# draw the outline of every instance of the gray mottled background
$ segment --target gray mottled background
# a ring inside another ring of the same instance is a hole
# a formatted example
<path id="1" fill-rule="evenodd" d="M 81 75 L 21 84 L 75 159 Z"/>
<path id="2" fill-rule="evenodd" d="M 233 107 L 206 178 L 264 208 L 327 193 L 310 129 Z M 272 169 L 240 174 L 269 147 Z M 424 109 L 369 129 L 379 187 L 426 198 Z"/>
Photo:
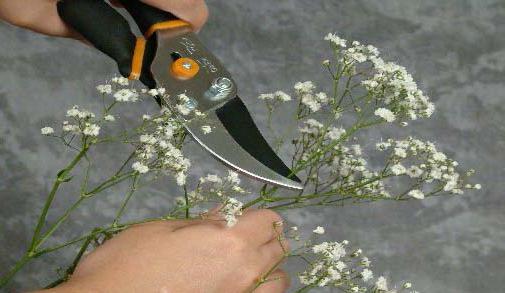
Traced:
<path id="1" fill-rule="evenodd" d="M 438 110 L 432 120 L 415 122 L 408 132 L 438 141 L 440 147 L 455 157 L 461 164 L 478 170 L 477 178 L 483 185 L 482 192 L 456 197 L 398 203 L 390 202 L 328 210 L 293 211 L 285 215 L 291 222 L 308 230 L 317 225 L 327 226 L 328 238 L 349 240 L 360 245 L 375 262 L 374 271 L 383 272 L 397 281 L 411 280 L 420 292 L 503 292 L 505 255 L 504 161 L 505 129 L 503 122 L 505 83 L 505 0 L 383 0 L 341 0 L 225 1 L 209 0 L 211 17 L 200 37 L 228 66 L 240 86 L 242 95 L 259 122 L 265 113 L 253 98 L 260 92 L 291 88 L 296 80 L 313 80 L 323 86 L 328 83 L 319 63 L 330 55 L 322 38 L 328 31 L 336 31 L 346 37 L 377 45 L 390 58 L 406 66 L 436 103 Z M 93 98 L 94 85 L 115 72 L 115 65 L 98 52 L 69 40 L 49 38 L 0 23 L 0 273 L 5 272 L 23 252 L 55 171 L 70 158 L 60 145 L 39 135 L 39 129 L 46 125 L 57 125 L 68 107 L 76 103 L 92 108 L 98 103 Z M 121 197 L 119 190 L 87 204 L 75 213 L 53 241 L 61 241 L 95 225 L 104 224 L 111 216 Z M 10 287 L 14 292 L 46 284 L 56 276 L 53 269 L 68 262 L 74 251 L 69 250 L 42 257 L 21 272 Z M 148 189 L 133 202 L 127 217 L 135 218 L 160 214 L 173 201 L 169 198 L 177 193 L 172 181 Z M 114 158 L 119 157 L 122 151 L 109 148 L 95 154 L 102 162 L 98 175 L 112 171 Z M 196 147 L 190 147 L 192 153 L 202 164 L 199 174 L 218 166 Z M 64 189 L 55 202 L 55 211 L 62 211 L 72 200 L 72 188 Z M 147 101 L 137 105 L 138 112 L 155 111 L 153 103 Z M 134 114 L 122 115 L 121 121 L 126 124 Z M 51 213 L 49 219 L 54 220 L 58 213 Z"/>

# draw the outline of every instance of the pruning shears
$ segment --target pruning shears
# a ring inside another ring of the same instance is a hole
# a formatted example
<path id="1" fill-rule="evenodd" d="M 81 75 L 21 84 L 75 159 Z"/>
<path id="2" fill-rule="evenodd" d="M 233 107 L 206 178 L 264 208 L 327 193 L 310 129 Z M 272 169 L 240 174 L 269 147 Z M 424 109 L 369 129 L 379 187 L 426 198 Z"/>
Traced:
<path id="1" fill-rule="evenodd" d="M 63 20 L 77 31 L 94 46 L 117 62 L 120 74 L 131 79 L 138 79 L 149 88 L 163 87 L 173 96 L 184 94 L 190 107 L 205 114 L 204 118 L 185 117 L 185 128 L 195 141 L 216 158 L 232 169 L 266 183 L 292 189 L 302 189 L 300 181 L 275 153 L 259 131 L 244 103 L 237 95 L 237 87 L 230 74 L 214 55 L 207 50 L 192 31 L 190 24 L 169 13 L 135 0 L 120 0 L 121 3 L 135 21 L 143 36 L 137 37 L 133 34 L 126 19 L 103 0 L 62 0 L 57 3 L 58 13 Z M 157 100 L 160 106 L 176 106 L 177 98 L 157 96 Z M 212 132 L 204 131 L 203 126 L 212 125 Z"/>

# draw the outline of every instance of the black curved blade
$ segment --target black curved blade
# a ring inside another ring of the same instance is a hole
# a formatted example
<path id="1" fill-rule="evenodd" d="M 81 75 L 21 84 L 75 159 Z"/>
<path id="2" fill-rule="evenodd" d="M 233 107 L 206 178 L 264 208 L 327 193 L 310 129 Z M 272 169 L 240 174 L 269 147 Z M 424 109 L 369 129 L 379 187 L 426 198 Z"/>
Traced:
<path id="1" fill-rule="evenodd" d="M 249 112 L 241 99 L 237 96 L 215 111 L 217 116 L 228 132 L 238 144 L 252 156 L 264 165 L 279 174 L 285 177 L 300 183 L 301 181 L 284 163 L 276 154 L 262 135 L 253 120 Z"/>

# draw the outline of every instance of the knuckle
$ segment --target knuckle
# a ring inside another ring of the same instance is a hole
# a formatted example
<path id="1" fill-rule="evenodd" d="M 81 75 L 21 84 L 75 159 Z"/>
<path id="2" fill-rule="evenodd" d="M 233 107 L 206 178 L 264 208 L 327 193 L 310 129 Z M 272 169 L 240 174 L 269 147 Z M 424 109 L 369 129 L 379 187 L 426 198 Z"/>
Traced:
<path id="1" fill-rule="evenodd" d="M 261 210 L 257 210 L 258 216 L 271 220 L 272 222 L 273 223 L 282 221 L 282 217 L 277 213 L 269 209 L 259 209 Z"/>
<path id="2" fill-rule="evenodd" d="M 199 27 L 203 26 L 203 25 L 207 20 L 209 16 L 209 12 L 206 3 L 202 0 L 185 0 L 184 5 L 184 10 L 189 11 L 188 15 L 190 18 L 189 20 L 194 26 Z"/>
<path id="3" fill-rule="evenodd" d="M 203 5 L 205 5 L 205 4 L 204 0 L 184 0 L 183 3 L 185 7 L 189 10 L 192 10 L 197 9 Z"/>
<path id="4" fill-rule="evenodd" d="M 249 266 L 240 271 L 240 275 L 241 281 L 242 279 L 244 283 L 249 284 L 259 280 L 260 277 L 262 273 L 260 269 L 259 271 L 259 268 L 251 266 Z"/>

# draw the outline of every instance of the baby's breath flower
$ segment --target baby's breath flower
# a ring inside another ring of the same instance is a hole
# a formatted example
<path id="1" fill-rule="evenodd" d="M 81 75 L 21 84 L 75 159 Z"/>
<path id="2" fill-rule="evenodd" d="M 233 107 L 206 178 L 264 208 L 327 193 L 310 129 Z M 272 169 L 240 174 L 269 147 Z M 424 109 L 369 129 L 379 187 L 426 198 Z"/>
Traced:
<path id="1" fill-rule="evenodd" d="M 294 87 L 294 88 L 297 92 L 304 93 L 312 93 L 315 88 L 315 86 L 313 82 L 311 81 L 306 81 L 304 82 L 297 82 Z"/>
<path id="2" fill-rule="evenodd" d="M 384 292 L 392 293 L 397 291 L 388 291 L 386 279 L 382 276 L 377 279 L 374 287 L 367 284 L 374 278 L 374 274 L 370 268 L 370 262 L 367 257 L 363 257 L 358 262 L 353 259 L 364 253 L 359 249 L 355 249 L 350 254 L 347 250 L 348 240 L 340 242 L 324 242 L 317 244 L 311 244 L 307 241 L 304 248 L 299 252 L 303 257 L 303 259 L 309 262 L 309 267 L 303 272 L 299 274 L 299 279 L 302 285 L 313 287 L 332 287 L 343 292 Z"/>
<path id="3" fill-rule="evenodd" d="M 415 189 L 410 191 L 409 190 L 408 195 L 414 198 L 420 199 L 424 199 L 425 197 L 424 193 L 421 190 Z"/>
<path id="4" fill-rule="evenodd" d="M 393 112 L 388 109 L 384 108 L 379 108 L 375 110 L 374 114 L 382 118 L 388 122 L 393 122 L 396 118 L 395 114 Z"/>
<path id="5" fill-rule="evenodd" d="M 345 134 L 346 130 L 341 127 L 333 127 L 329 129 L 329 130 L 326 134 L 327 138 L 331 140 L 337 140 L 341 138 L 343 134 Z"/>
<path id="6" fill-rule="evenodd" d="M 62 130 L 65 132 L 78 132 L 80 130 L 78 125 L 69 124 L 69 122 L 67 121 L 63 121 Z"/>
<path id="7" fill-rule="evenodd" d="M 303 123 L 306 125 L 298 130 L 302 133 L 313 134 L 314 134 L 318 133 L 321 128 L 323 128 L 324 125 L 318 121 L 314 119 L 308 119 Z"/>
<path id="8" fill-rule="evenodd" d="M 114 97 L 116 101 L 121 102 L 133 102 L 137 101 L 139 96 L 137 92 L 135 90 L 124 88 L 126 89 L 121 89 L 114 93 L 113 97 Z"/>
<path id="9" fill-rule="evenodd" d="M 102 85 L 98 85 L 96 88 L 99 93 L 104 94 L 111 94 L 112 92 L 112 86 L 109 84 L 104 84 Z"/>
<path id="10" fill-rule="evenodd" d="M 283 102 L 286 102 L 291 100 L 291 96 L 282 91 L 276 91 L 274 94 L 275 98 Z"/>
<path id="11" fill-rule="evenodd" d="M 227 181 L 235 185 L 239 185 L 241 181 L 240 180 L 237 173 L 233 171 L 229 170 L 228 171 L 228 176 L 226 178 Z"/>
<path id="12" fill-rule="evenodd" d="M 45 127 L 41 128 L 41 134 L 44 135 L 49 135 L 54 133 L 54 129 L 51 127 Z"/>
<path id="13" fill-rule="evenodd" d="M 74 105 L 71 109 L 67 110 L 67 112 L 66 116 L 69 117 L 78 117 L 80 112 L 79 109 L 80 108 L 76 105 Z"/>
<path id="14" fill-rule="evenodd" d="M 95 137 L 99 135 L 100 128 L 98 125 L 90 123 L 86 123 L 86 124 L 83 130 L 83 134 L 87 136 L 95 136 Z"/>
<path id="15" fill-rule="evenodd" d="M 361 275 L 363 279 L 363 281 L 367 282 L 368 281 L 373 278 L 373 272 L 370 270 L 366 268 L 361 272 Z"/>
<path id="16" fill-rule="evenodd" d="M 393 174 L 398 176 L 406 173 L 406 169 L 403 165 L 399 164 L 392 165 L 390 169 Z"/>
<path id="17" fill-rule="evenodd" d="M 268 94 L 260 94 L 258 97 L 258 99 L 263 100 L 273 100 L 274 98 L 274 94 L 270 93 L 266 93 Z"/>
<path id="18" fill-rule="evenodd" d="M 243 215 L 242 214 L 242 209 L 243 203 L 234 198 L 228 198 L 223 204 L 223 205 L 220 210 L 220 212 L 223 216 L 225 220 L 228 227 L 231 227 L 235 225 L 238 221 L 237 216 Z"/>
<path id="19" fill-rule="evenodd" d="M 379 290 L 387 291 L 388 289 L 387 281 L 385 277 L 381 276 L 377 279 L 377 280 L 375 284 L 376 288 Z"/>
<path id="20" fill-rule="evenodd" d="M 201 183 L 207 182 L 218 183 L 222 183 L 222 179 L 217 175 L 213 174 L 208 174 L 207 176 L 199 178 Z"/>
<path id="21" fill-rule="evenodd" d="M 313 230 L 313 233 L 321 235 L 325 233 L 325 231 L 324 227 L 318 226 L 317 225 L 316 229 Z"/>
<path id="22" fill-rule="evenodd" d="M 107 114 L 109 115 L 104 116 L 104 120 L 107 121 L 115 121 L 115 117 L 113 115 Z"/>
<path id="23" fill-rule="evenodd" d="M 414 166 L 409 167 L 406 172 L 407 175 L 412 178 L 416 178 L 420 177 L 423 173 L 424 171 L 417 166 L 413 165 Z"/>
<path id="24" fill-rule="evenodd" d="M 176 181 L 177 185 L 182 186 L 186 183 L 186 177 L 187 177 L 185 172 L 177 172 L 175 177 L 176 179 Z"/>
<path id="25" fill-rule="evenodd" d="M 294 87 L 296 93 L 301 103 L 313 112 L 319 111 L 323 104 L 327 103 L 328 98 L 325 92 L 314 93 L 315 87 L 314 83 L 311 81 L 307 81 L 305 82 L 297 82 Z"/>
<path id="26" fill-rule="evenodd" d="M 116 83 L 123 86 L 127 86 L 129 84 L 129 80 L 127 78 L 123 77 L 115 77 L 111 79 L 111 82 Z"/>
<path id="27" fill-rule="evenodd" d="M 370 267 L 371 262 L 370 261 L 368 258 L 369 257 L 362 257 L 361 262 L 361 264 L 365 267 Z"/>
<path id="28" fill-rule="evenodd" d="M 403 148 L 398 147 L 394 148 L 394 155 L 400 158 L 406 158 L 407 154 L 406 150 Z"/>
<path id="29" fill-rule="evenodd" d="M 333 33 L 329 33 L 325 36 L 324 40 L 330 41 L 330 42 L 338 47 L 346 48 L 346 43 L 347 41 L 341 38 L 335 34 Z"/>
<path id="30" fill-rule="evenodd" d="M 274 93 L 268 93 L 262 94 L 258 96 L 258 99 L 268 101 L 275 101 L 286 102 L 291 100 L 291 96 L 282 91 L 277 91 Z"/>
<path id="31" fill-rule="evenodd" d="M 149 167 L 148 166 L 143 164 L 143 163 L 137 161 L 132 164 L 132 169 L 133 169 L 138 172 L 142 174 L 147 173 L 149 171 Z"/>

